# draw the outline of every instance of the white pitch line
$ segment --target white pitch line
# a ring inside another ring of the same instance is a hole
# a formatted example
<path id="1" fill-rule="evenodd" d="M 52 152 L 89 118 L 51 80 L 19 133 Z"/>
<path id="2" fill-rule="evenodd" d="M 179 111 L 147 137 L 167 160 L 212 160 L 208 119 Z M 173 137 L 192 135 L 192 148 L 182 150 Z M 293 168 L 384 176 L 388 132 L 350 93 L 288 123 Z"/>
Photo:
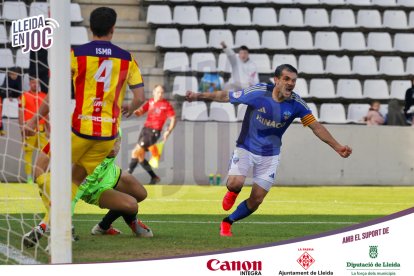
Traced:
<path id="1" fill-rule="evenodd" d="M 237 224 L 260 224 L 264 225 L 297 224 L 356 224 L 359 222 L 330 222 L 326 221 L 326 222 L 323 221 L 309 222 L 294 221 L 292 222 L 274 221 L 272 222 L 237 222 Z M 166 220 L 160 221 L 162 220 L 145 220 L 146 223 L 155 223 L 176 224 L 216 224 L 220 222 L 212 221 L 182 221 L 178 220 L 176 221 Z M 73 221 L 82 222 L 98 222 L 98 220 L 80 219 L 73 219 Z"/>
<path id="2" fill-rule="evenodd" d="M 19 264 L 27 264 L 31 265 L 36 264 L 41 264 L 41 263 L 30 257 L 23 255 L 19 250 L 15 248 L 10 246 L 6 246 L 5 244 L 0 243 L 0 254 L 2 254 L 6 256 L 8 256 L 8 258 L 13 260 Z"/>
<path id="3" fill-rule="evenodd" d="M 306 201 L 294 200 L 290 201 L 286 200 L 266 200 L 267 203 L 277 203 L 300 204 L 330 204 L 353 205 L 371 205 L 369 206 L 376 205 L 380 206 L 383 205 L 407 205 L 411 206 L 411 202 L 355 202 L 331 201 Z M 167 202 L 220 202 L 223 200 L 207 199 L 187 199 L 171 198 L 167 198 L 155 199 L 147 198 L 146 201 Z M 34 200 L 38 201 L 39 197 L 0 197 L 0 201 L 5 200 L 3 201 L 12 200 Z"/>

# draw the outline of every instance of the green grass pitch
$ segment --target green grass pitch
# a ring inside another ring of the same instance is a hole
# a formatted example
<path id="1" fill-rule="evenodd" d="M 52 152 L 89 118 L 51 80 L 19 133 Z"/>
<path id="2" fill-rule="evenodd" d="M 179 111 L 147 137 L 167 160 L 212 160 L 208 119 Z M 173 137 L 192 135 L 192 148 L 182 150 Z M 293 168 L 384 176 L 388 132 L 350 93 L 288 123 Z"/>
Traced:
<path id="1" fill-rule="evenodd" d="M 141 239 L 134 236 L 120 217 L 113 226 L 123 231 L 121 236 L 92 236 L 89 231 L 102 217 L 106 210 L 80 202 L 76 208 L 73 223 L 80 238 L 78 242 L 73 243 L 73 263 L 147 259 L 202 253 L 259 245 L 310 235 L 344 227 L 387 215 L 412 207 L 414 195 L 414 187 L 378 187 L 374 186 L 354 187 L 273 187 L 259 210 L 249 217 L 233 225 L 233 238 L 219 237 L 219 223 L 229 213 L 221 210 L 221 200 L 226 190 L 224 186 L 168 185 L 147 186 L 148 198 L 139 205 L 139 218 L 154 230 L 154 239 Z M 41 219 L 43 207 L 35 185 L 19 184 L 0 184 L 0 245 L 9 243 L 21 250 L 21 235 Z M 22 250 L 24 254 L 31 256 L 37 254 L 37 260 L 48 263 L 48 255 L 35 248 Z M 245 186 L 238 198 L 235 206 L 249 196 L 250 187 Z M 0 255 L 0 263 L 12 264 L 13 260 Z M 41 239 L 41 246 L 46 246 L 46 239 Z M 4 214 L 8 214 L 12 217 L 6 221 Z"/>

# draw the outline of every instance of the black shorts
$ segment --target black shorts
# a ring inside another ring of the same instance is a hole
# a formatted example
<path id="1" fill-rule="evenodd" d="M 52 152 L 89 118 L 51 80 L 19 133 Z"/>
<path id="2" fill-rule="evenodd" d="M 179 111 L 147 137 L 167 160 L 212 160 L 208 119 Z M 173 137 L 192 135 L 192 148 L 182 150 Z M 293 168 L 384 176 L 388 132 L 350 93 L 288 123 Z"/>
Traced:
<path id="1" fill-rule="evenodd" d="M 153 145 L 156 143 L 160 136 L 160 131 L 158 130 L 153 129 L 145 127 L 143 127 L 143 128 L 138 139 L 138 145 L 143 148 L 147 150 L 149 146 Z"/>

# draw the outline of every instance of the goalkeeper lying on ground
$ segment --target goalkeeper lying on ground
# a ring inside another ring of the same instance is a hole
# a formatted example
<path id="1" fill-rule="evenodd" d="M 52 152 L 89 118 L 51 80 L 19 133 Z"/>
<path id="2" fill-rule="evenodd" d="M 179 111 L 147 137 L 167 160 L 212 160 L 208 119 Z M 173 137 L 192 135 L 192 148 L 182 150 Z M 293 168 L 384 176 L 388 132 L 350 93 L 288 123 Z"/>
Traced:
<path id="1" fill-rule="evenodd" d="M 108 157 L 85 179 L 76 192 L 76 187 L 72 187 L 72 213 L 77 202 L 80 198 L 87 203 L 96 205 L 102 208 L 110 209 L 100 222 L 92 228 L 91 234 L 96 235 L 102 234 L 115 235 L 120 234 L 120 231 L 112 227 L 112 223 L 118 218 L 122 216 L 135 235 L 139 237 L 153 237 L 153 231 L 137 219 L 138 207 L 138 203 L 145 199 L 147 195 L 146 189 L 141 185 L 137 179 L 128 173 L 122 171 L 115 163 L 115 158 L 119 151 L 121 142 L 121 138 L 119 137 Z M 49 193 L 50 189 L 49 185 L 43 185 L 43 183 L 50 183 L 50 181 L 45 181 L 42 177 L 47 170 L 49 164 L 48 149 L 48 144 L 42 151 L 47 154 L 40 154 L 36 163 L 35 176 L 46 211 L 45 217 L 38 226 L 34 227 L 31 231 L 25 234 L 23 242 L 26 247 L 33 247 L 43 235 L 49 226 L 49 212 L 50 204 Z"/>

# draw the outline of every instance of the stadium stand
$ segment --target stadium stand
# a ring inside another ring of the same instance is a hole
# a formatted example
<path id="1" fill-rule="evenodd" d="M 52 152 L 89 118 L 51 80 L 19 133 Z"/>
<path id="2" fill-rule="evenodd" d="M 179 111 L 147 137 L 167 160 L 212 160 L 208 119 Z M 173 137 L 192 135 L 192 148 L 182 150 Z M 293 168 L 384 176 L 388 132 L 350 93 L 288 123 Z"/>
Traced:
<path id="1" fill-rule="evenodd" d="M 179 112 L 184 105 L 179 97 L 184 95 L 180 88 L 195 89 L 204 72 L 219 72 L 226 82 L 230 76 L 231 68 L 226 56 L 222 51 L 220 42 L 225 41 L 228 47 L 236 48 L 246 44 L 250 49 L 251 57 L 258 65 L 260 80 L 268 82 L 272 77 L 272 71 L 280 64 L 289 63 L 299 69 L 300 73 L 295 91 L 315 105 L 317 112 L 323 103 L 342 104 L 347 114 L 349 104 L 366 104 L 372 98 L 379 99 L 385 106 L 390 98 L 398 99 L 400 103 L 414 73 L 414 35 L 412 31 L 414 24 L 414 1 L 407 0 L 186 0 L 163 1 L 159 0 L 122 0 L 114 4 L 119 16 L 119 25 L 114 38 L 115 43 L 133 52 L 138 61 L 145 80 L 148 94 L 155 83 L 163 83 L 170 92 L 166 97 L 177 101 L 175 106 Z M 102 0 L 76 0 L 71 4 L 72 46 L 84 43 L 90 39 L 87 16 L 92 8 L 101 5 Z M 10 24 L 0 24 L 0 73 L 4 74 L 6 68 L 21 66 L 27 74 L 27 58 L 10 46 Z M 4 1 L 0 16 L 8 21 L 28 16 L 42 14 L 47 16 L 48 4 L 44 2 L 34 1 Z M 329 85 L 319 90 L 325 90 L 320 97 L 313 87 L 318 79 L 325 79 Z M 381 80 L 381 91 L 371 95 L 368 83 Z"/>

